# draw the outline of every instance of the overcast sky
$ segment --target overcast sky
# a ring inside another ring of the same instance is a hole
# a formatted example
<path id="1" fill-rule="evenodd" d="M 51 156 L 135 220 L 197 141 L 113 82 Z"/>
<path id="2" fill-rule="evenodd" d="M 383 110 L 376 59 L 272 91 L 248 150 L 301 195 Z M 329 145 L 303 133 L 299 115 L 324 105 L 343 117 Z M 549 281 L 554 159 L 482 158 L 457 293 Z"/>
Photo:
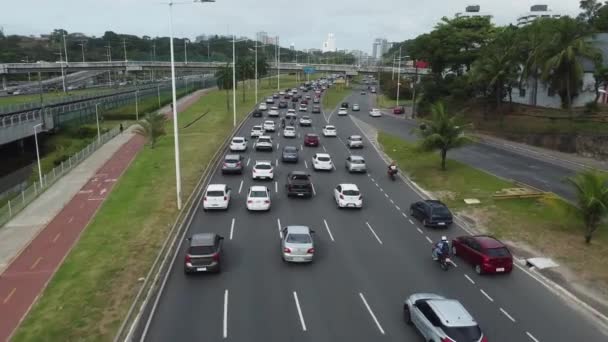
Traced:
<path id="1" fill-rule="evenodd" d="M 519 15 L 529 10 L 530 5 L 541 3 L 547 4 L 555 13 L 575 15 L 579 13 L 578 0 L 552 0 L 540 1 L 518 0 L 304 0 L 218 0 L 214 3 L 175 5 L 173 12 L 175 36 L 192 38 L 203 33 L 234 34 L 254 38 L 257 31 L 265 31 L 272 35 L 279 35 L 283 47 L 295 42 L 296 49 L 320 48 L 328 33 L 335 33 L 337 49 L 359 49 L 371 53 L 373 38 L 384 37 L 391 41 L 398 41 L 410 38 L 429 31 L 444 16 L 453 17 L 456 12 L 463 12 L 466 5 L 479 3 L 482 12 L 492 14 L 494 23 L 501 25 L 514 23 Z M 168 36 L 169 30 L 168 6 L 161 1 L 147 0 L 18 0 L 5 2 L 0 9 L 0 23 L 6 34 L 36 34 L 47 33 L 56 28 L 63 28 L 70 32 L 79 32 L 100 37 L 107 29 L 119 33 L 155 36 Z"/>

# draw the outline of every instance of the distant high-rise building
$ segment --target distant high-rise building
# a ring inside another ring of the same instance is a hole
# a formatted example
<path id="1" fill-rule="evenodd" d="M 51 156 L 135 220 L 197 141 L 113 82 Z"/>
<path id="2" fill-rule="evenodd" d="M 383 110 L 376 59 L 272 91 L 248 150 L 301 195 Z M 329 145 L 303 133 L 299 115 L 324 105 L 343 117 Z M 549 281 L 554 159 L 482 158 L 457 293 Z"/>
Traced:
<path id="1" fill-rule="evenodd" d="M 290 50 L 293 51 L 295 50 L 295 43 L 291 43 L 290 46 Z"/>
<path id="2" fill-rule="evenodd" d="M 466 6 L 465 11 L 466 12 L 459 12 L 455 14 L 456 19 L 457 18 L 463 18 L 480 17 L 484 17 L 490 19 L 492 18 L 492 15 L 488 13 L 480 12 L 480 6 L 478 5 L 469 5 L 471 6 Z"/>
<path id="3" fill-rule="evenodd" d="M 559 18 L 562 16 L 553 12 L 549 9 L 547 5 L 539 4 L 541 5 L 535 5 L 531 6 L 530 11 L 518 17 L 517 22 L 517 26 L 524 26 L 538 19 L 543 18 Z"/>
<path id="4" fill-rule="evenodd" d="M 327 37 L 327 39 L 323 44 L 322 48 L 322 52 L 335 52 L 336 50 L 336 45 L 335 38 L 333 33 L 329 33 Z"/>
<path id="5" fill-rule="evenodd" d="M 268 38 L 268 33 L 264 31 L 260 31 L 256 33 L 256 40 L 264 44 L 266 44 L 266 42 Z"/>
<path id="6" fill-rule="evenodd" d="M 207 35 L 203 34 L 196 36 L 195 41 L 197 43 L 199 43 L 203 41 L 206 41 L 210 38 Z"/>
<path id="7" fill-rule="evenodd" d="M 374 41 L 373 45 L 372 54 L 372 58 L 376 59 L 380 59 L 384 53 L 385 54 L 389 50 L 391 45 L 389 43 L 386 38 L 376 38 Z"/>

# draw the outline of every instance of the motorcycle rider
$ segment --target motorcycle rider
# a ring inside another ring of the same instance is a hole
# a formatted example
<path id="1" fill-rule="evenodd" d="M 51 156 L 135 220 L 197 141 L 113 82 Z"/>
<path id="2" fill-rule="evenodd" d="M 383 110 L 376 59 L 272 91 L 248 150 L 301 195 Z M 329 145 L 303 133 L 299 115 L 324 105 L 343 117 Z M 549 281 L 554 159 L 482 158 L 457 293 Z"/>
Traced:
<path id="1" fill-rule="evenodd" d="M 440 241 L 436 243 L 432 253 L 433 259 L 433 260 L 437 261 L 441 257 L 445 257 L 449 255 L 449 243 L 446 236 L 442 236 Z"/>
<path id="2" fill-rule="evenodd" d="M 281 118 L 281 124 L 282 128 L 285 128 L 285 118 Z"/>
<path id="3" fill-rule="evenodd" d="M 388 170 L 389 174 L 393 175 L 397 173 L 397 166 L 395 161 L 393 160 L 389 166 L 388 165 Z"/>

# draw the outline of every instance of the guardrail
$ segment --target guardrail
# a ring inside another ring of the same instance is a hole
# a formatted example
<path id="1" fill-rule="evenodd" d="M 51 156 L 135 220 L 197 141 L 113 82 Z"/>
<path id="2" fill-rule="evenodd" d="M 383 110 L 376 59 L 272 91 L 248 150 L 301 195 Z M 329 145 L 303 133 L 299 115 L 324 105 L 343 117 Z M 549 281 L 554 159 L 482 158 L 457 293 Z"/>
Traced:
<path id="1" fill-rule="evenodd" d="M 64 161 L 50 172 L 42 176 L 42 184 L 35 182 L 8 201 L 6 205 L 0 207 L 0 227 L 4 225 L 47 189 L 64 175 L 75 167 L 94 152 L 101 146 L 121 132 L 118 126 L 100 136 L 100 140 L 96 139 L 90 144 L 74 155 L 69 157 L 67 161 Z"/>

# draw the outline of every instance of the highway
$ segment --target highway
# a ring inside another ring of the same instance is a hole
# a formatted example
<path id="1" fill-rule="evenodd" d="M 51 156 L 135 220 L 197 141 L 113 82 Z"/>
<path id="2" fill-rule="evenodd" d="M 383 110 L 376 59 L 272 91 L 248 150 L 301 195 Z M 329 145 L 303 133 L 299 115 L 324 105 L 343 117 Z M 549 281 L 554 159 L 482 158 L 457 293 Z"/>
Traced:
<path id="1" fill-rule="evenodd" d="M 246 166 L 243 176 L 223 176 L 217 169 L 210 183 L 227 183 L 233 190 L 230 209 L 224 212 L 204 212 L 200 206 L 189 228 L 189 233 L 215 232 L 225 237 L 222 273 L 187 276 L 183 274 L 184 245 L 182 244 L 144 340 L 152 341 L 423 341 L 415 329 L 404 322 L 402 309 L 405 298 L 414 292 L 433 292 L 460 300 L 479 323 L 489 342 L 550 341 L 606 341 L 606 336 L 585 316 L 548 290 L 525 272 L 517 268 L 508 276 L 479 276 L 456 256 L 457 267 L 445 273 L 430 259 L 431 241 L 437 241 L 443 233 L 451 237 L 467 234 L 455 224 L 448 231 L 425 228 L 408 216 L 409 204 L 421 198 L 407 183 L 387 179 L 385 162 L 366 139 L 364 148 L 352 153 L 365 156 L 369 174 L 348 174 L 344 168 L 344 161 L 349 152 L 344 143 L 349 135 L 362 133 L 351 118 L 330 113 L 309 115 L 314 118 L 312 128 L 298 128 L 299 138 L 289 140 L 274 134 L 274 152 L 254 152 L 251 144 L 244 155 Z M 316 231 L 316 260 L 307 265 L 286 264 L 280 258 L 279 227 L 296 224 L 308 225 Z M 284 188 L 286 174 L 292 170 L 306 170 L 312 175 L 315 191 L 313 199 L 287 198 Z M 364 196 L 363 210 L 338 210 L 332 197 L 332 190 L 338 183 L 356 183 Z M 245 206 L 246 189 L 253 184 L 266 184 L 272 191 L 273 200 L 271 212 L 249 213 Z M 303 133 L 313 131 L 321 135 L 321 145 L 316 148 L 303 147 L 299 163 L 294 165 L 280 163 L 280 150 L 285 145 L 301 146 Z M 251 168 L 255 160 L 278 160 L 274 181 L 252 181 Z M 337 169 L 332 172 L 313 172 L 311 164 L 312 154 L 326 151 L 330 153 Z M 370 104 L 357 93 L 350 96 L 349 103 L 359 102 L 362 110 L 356 116 L 366 118 Z M 338 128 L 338 138 L 324 138 L 320 132 L 327 119 Z M 249 118 L 237 135 L 248 137 L 251 127 L 266 118 Z M 388 122 L 393 119 L 385 116 L 369 120 Z"/>

